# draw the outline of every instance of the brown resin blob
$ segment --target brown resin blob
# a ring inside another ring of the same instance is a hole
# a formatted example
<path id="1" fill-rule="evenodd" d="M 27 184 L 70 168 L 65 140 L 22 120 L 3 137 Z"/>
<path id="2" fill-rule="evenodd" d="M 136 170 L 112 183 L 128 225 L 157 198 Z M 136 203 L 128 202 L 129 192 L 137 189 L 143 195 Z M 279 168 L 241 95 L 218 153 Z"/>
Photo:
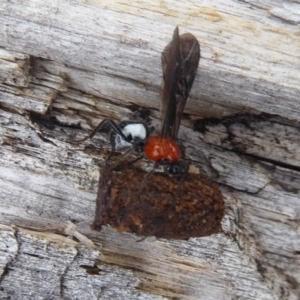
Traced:
<path id="1" fill-rule="evenodd" d="M 96 210 L 95 219 L 91 227 L 93 230 L 100 230 L 103 225 L 109 225 L 120 232 L 129 232 L 134 233 L 140 236 L 154 236 L 161 238 L 181 239 L 185 240 L 191 237 L 197 237 L 208 236 L 212 234 L 217 233 L 221 230 L 221 221 L 224 215 L 224 204 L 222 195 L 217 184 L 201 174 L 187 174 L 181 183 L 178 179 L 169 177 L 165 174 L 161 173 L 155 173 L 148 178 L 141 192 L 139 192 L 140 187 L 146 172 L 136 168 L 129 168 L 122 172 L 116 172 L 112 171 L 107 167 L 103 167 L 100 173 L 99 188 L 96 203 Z"/>

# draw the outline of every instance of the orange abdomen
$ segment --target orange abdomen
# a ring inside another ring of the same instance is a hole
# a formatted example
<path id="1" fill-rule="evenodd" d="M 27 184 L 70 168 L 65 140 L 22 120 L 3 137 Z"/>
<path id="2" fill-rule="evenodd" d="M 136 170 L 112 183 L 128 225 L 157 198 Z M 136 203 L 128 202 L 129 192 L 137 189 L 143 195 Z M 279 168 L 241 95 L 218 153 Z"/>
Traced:
<path id="1" fill-rule="evenodd" d="M 180 149 L 176 142 L 169 138 L 158 136 L 150 136 L 147 140 L 147 142 L 144 148 L 145 156 L 146 154 L 147 158 L 153 161 L 158 162 L 162 160 L 167 160 L 172 162 L 176 162 L 180 159 L 181 153 Z"/>

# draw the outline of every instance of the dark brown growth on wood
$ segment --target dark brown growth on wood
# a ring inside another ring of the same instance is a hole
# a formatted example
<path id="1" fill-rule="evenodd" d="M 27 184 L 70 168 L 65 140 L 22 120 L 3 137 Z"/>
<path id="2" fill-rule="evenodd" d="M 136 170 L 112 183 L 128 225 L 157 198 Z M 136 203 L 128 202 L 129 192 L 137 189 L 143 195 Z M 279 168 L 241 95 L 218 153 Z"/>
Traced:
<path id="1" fill-rule="evenodd" d="M 129 232 L 134 233 L 140 236 L 154 236 L 162 238 L 183 239 L 206 236 L 217 233 L 221 230 L 221 221 L 224 215 L 224 204 L 222 195 L 217 184 L 201 174 L 187 174 L 183 182 L 175 201 L 173 202 L 175 196 L 177 192 L 179 181 L 175 178 L 171 178 L 164 174 L 160 173 L 155 173 L 149 178 L 140 195 L 138 193 L 141 182 L 147 172 L 135 168 L 127 169 L 121 173 L 113 172 L 108 168 L 102 168 L 101 175 L 96 203 L 96 212 L 95 219 L 91 227 L 93 230 L 100 230 L 103 225 L 109 225 L 120 232 Z"/>

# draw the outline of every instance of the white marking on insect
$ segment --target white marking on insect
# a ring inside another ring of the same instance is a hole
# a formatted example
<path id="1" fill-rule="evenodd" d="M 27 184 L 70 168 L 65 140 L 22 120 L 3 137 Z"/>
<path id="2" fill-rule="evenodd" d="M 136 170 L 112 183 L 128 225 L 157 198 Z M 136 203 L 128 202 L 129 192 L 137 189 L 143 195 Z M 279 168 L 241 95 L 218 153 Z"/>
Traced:
<path id="1" fill-rule="evenodd" d="M 136 142 L 145 140 L 147 136 L 147 133 L 145 125 L 141 123 L 136 123 L 134 124 L 129 124 L 125 126 L 122 130 L 123 134 L 128 138 L 128 141 L 125 140 L 118 134 L 115 135 L 115 148 L 118 150 L 126 148 L 133 147 L 133 143 Z"/>

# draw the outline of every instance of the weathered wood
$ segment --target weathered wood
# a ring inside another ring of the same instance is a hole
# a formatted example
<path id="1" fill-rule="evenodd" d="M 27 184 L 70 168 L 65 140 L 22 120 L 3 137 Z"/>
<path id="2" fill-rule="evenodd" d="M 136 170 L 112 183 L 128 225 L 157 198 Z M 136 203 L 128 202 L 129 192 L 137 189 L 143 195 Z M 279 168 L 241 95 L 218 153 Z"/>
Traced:
<path id="1" fill-rule="evenodd" d="M 16 299 L 58 298 L 103 299 L 160 299 L 164 298 L 197 299 L 298 299 L 300 280 L 300 233 L 299 229 L 300 149 L 299 79 L 300 75 L 298 28 L 299 4 L 293 1 L 282 4 L 267 1 L 263 3 L 225 1 L 209 2 L 159 2 L 73 1 L 60 3 L 31 0 L 27 1 L 1 1 L 0 6 L 0 116 L 0 188 L 1 258 L 0 297 Z M 91 231 L 89 227 L 93 220 L 99 172 L 98 165 L 102 165 L 109 146 L 106 134 L 97 134 L 94 140 L 75 145 L 68 142 L 70 138 L 81 138 L 103 118 L 126 119 L 139 116 L 139 111 L 133 112 L 135 103 L 150 111 L 150 124 L 157 128 L 159 119 L 158 102 L 162 75 L 159 54 L 170 40 L 175 25 L 179 25 L 180 32 L 192 32 L 201 43 L 200 66 L 179 134 L 186 149 L 187 158 L 204 173 L 220 184 L 226 204 L 226 215 L 222 223 L 223 231 L 216 235 L 182 242 L 151 238 L 136 244 L 137 237 L 130 234 L 119 234 L 107 227 L 100 233 Z M 78 225 L 75 230 L 67 221 Z"/>

